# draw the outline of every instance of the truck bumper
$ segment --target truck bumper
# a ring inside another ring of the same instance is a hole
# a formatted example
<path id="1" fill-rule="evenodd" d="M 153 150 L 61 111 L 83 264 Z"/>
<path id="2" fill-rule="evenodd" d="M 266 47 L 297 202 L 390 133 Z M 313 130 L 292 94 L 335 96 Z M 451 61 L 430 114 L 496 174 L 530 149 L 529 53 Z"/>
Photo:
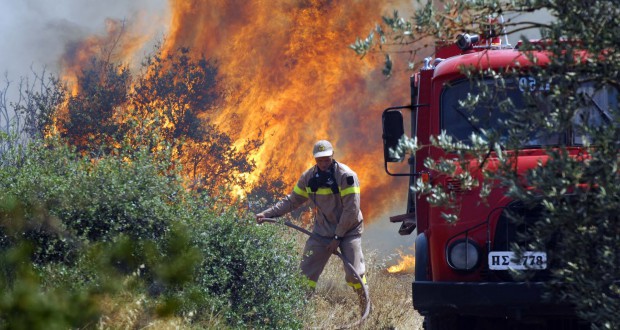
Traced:
<path id="1" fill-rule="evenodd" d="M 414 307 L 421 315 L 452 313 L 464 315 L 473 315 L 519 317 L 526 315 L 564 315 L 569 316 L 575 314 L 571 306 L 546 301 L 543 297 L 544 288 L 542 283 L 506 282 L 448 282 L 414 281 L 412 285 Z"/>

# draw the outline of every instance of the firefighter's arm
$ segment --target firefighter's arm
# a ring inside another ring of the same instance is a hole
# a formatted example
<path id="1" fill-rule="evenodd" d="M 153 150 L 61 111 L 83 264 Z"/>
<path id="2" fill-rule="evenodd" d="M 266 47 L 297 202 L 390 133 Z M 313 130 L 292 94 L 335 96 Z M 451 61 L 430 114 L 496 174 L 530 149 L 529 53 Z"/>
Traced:
<path id="1" fill-rule="evenodd" d="M 262 219 L 265 218 L 279 217 L 291 212 L 299 207 L 305 203 L 308 199 L 308 194 L 306 190 L 306 185 L 304 180 L 302 176 L 296 185 L 291 193 L 280 200 L 276 204 L 269 208 L 256 215 L 256 219 L 258 223 L 263 223 Z"/>
<path id="2" fill-rule="evenodd" d="M 335 234 L 339 237 L 344 237 L 347 232 L 358 226 L 362 219 L 360 215 L 360 188 L 358 179 L 356 174 L 352 173 L 347 173 L 341 185 L 340 193 L 343 206 L 343 211 L 336 228 Z"/>

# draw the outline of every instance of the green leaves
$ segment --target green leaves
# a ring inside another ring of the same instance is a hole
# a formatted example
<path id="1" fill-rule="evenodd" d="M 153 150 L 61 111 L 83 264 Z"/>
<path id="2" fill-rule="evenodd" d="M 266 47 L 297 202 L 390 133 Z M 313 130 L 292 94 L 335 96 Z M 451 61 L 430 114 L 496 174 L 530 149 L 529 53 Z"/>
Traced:
<path id="1" fill-rule="evenodd" d="M 348 46 L 352 49 L 359 55 L 363 58 L 368 52 L 371 48 L 374 41 L 374 34 L 372 31 L 367 38 L 363 39 L 357 38 L 355 42 Z"/>
<path id="2" fill-rule="evenodd" d="M 525 70 L 523 59 L 513 68 L 462 67 L 462 74 L 470 80 L 470 92 L 458 96 L 456 115 L 473 134 L 456 138 L 443 132 L 430 138 L 430 146 L 402 141 L 397 153 L 414 152 L 423 147 L 434 147 L 443 151 L 443 158 L 424 159 L 424 166 L 434 177 L 434 184 L 417 179 L 411 189 L 425 196 L 432 205 L 441 208 L 442 217 L 449 222 L 458 221 L 459 199 L 449 187 L 443 187 L 445 179 L 478 193 L 481 202 L 498 191 L 509 198 L 541 210 L 540 221 L 530 228 L 526 238 L 533 250 L 546 250 L 553 241 L 550 252 L 553 277 L 549 289 L 555 296 L 576 306 L 579 316 L 590 322 L 595 329 L 620 328 L 618 289 L 617 282 L 620 278 L 620 218 L 618 214 L 620 207 L 619 141 L 620 137 L 620 59 L 618 55 L 620 27 L 620 4 L 612 1 L 485 1 L 447 1 L 441 9 L 431 0 L 414 9 L 410 19 L 403 19 L 397 11 L 382 18 L 383 23 L 374 30 L 382 36 L 363 43 L 363 54 L 379 52 L 384 60 L 383 73 L 389 76 L 397 63 L 408 63 L 408 69 L 417 70 L 422 60 L 415 57 L 417 51 L 429 45 L 451 43 L 457 33 L 492 31 L 503 37 L 504 31 L 518 37 L 526 30 L 541 32 L 543 42 L 524 40 L 518 49 L 534 66 Z M 550 16 L 547 22 L 537 22 L 526 15 L 542 12 Z M 508 97 L 510 88 L 525 99 L 516 101 Z M 538 156 L 527 154 L 534 148 Z M 491 119 L 495 125 L 483 125 Z M 491 50 L 484 56 L 493 57 Z M 408 58 L 400 62 L 400 55 Z"/>
<path id="3" fill-rule="evenodd" d="M 192 222 L 193 231 L 200 233 L 194 243 L 203 252 L 204 258 L 198 279 L 202 285 L 218 297 L 221 303 L 228 303 L 224 307 L 224 314 L 230 323 L 263 328 L 297 328 L 302 326 L 296 318 L 302 311 L 304 304 L 305 286 L 298 268 L 299 257 L 293 241 L 288 239 L 283 240 L 275 238 L 286 236 L 284 227 L 280 227 L 265 225 L 257 226 L 252 218 L 235 218 L 234 211 L 209 220 Z"/>
<path id="4" fill-rule="evenodd" d="M 304 289 L 298 269 L 298 254 L 289 252 L 296 247 L 276 226 L 258 226 L 244 214 L 245 207 L 219 202 L 217 197 L 187 190 L 170 157 L 156 157 L 147 150 L 131 150 L 93 159 L 79 154 L 59 141 L 45 140 L 26 148 L 23 154 L 6 153 L 1 157 L 19 157 L 20 161 L 7 160 L 0 169 L 0 186 L 5 188 L 0 194 L 0 289 L 3 293 L 0 303 L 0 327 L 23 329 L 43 328 L 42 324 L 49 324 L 48 328 L 81 328 L 101 322 L 99 318 L 105 311 L 100 304 L 101 297 L 114 297 L 126 294 L 144 298 L 144 314 L 148 311 L 153 318 L 184 315 L 190 322 L 208 322 L 214 313 L 231 327 L 248 326 L 255 328 L 302 328 L 299 319 L 304 303 Z"/>

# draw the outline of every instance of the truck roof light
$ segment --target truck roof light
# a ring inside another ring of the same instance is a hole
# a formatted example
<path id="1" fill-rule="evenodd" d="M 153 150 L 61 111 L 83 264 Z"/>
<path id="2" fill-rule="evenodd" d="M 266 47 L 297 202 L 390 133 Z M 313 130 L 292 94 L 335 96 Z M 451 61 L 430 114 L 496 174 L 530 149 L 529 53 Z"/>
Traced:
<path id="1" fill-rule="evenodd" d="M 420 174 L 420 178 L 423 183 L 429 183 L 430 181 L 430 174 L 427 172 L 421 172 Z"/>
<path id="2" fill-rule="evenodd" d="M 421 70 L 429 70 L 433 69 L 433 66 L 431 65 L 432 57 L 426 57 L 424 60 L 424 64 Z"/>
<path id="3" fill-rule="evenodd" d="M 477 43 L 480 39 L 480 36 L 476 34 L 468 35 L 470 34 L 459 34 L 457 37 L 456 45 L 462 50 L 467 50 L 472 48 L 473 44 Z"/>

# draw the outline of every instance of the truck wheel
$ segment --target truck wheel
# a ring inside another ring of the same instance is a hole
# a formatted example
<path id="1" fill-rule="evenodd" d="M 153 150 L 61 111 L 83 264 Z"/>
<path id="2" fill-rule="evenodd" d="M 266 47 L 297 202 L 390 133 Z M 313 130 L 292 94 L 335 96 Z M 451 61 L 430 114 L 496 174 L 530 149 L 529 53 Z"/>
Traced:
<path id="1" fill-rule="evenodd" d="M 425 316 L 423 325 L 425 330 L 451 330 L 457 328 L 457 319 L 456 315 L 450 314 L 436 314 L 430 315 Z"/>
<path id="2" fill-rule="evenodd" d="M 474 329 L 475 325 L 475 319 L 470 318 L 466 317 L 461 317 L 455 314 L 434 314 L 425 316 L 423 324 L 425 330 L 469 330 Z"/>

